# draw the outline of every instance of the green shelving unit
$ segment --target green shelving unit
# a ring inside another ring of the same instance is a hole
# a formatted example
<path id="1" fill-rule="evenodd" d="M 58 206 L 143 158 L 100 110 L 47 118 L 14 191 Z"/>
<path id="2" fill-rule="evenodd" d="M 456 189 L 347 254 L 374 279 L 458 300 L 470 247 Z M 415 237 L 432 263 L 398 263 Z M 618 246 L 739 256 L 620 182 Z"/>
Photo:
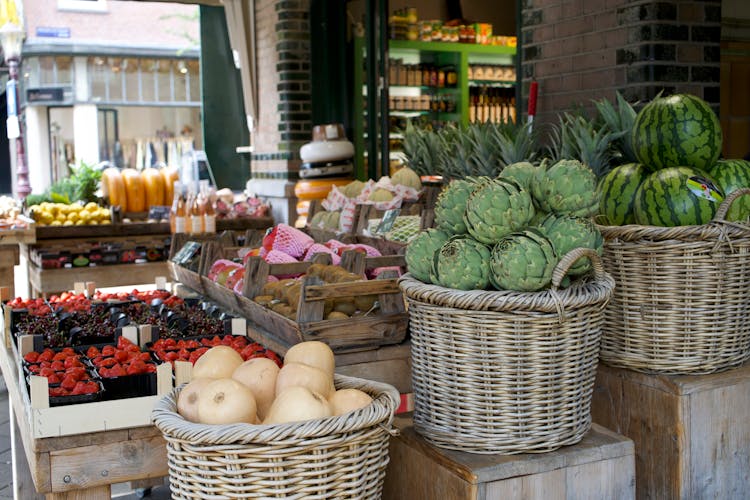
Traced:
<path id="1" fill-rule="evenodd" d="M 391 111 L 395 117 L 399 114 L 432 115 L 443 121 L 455 121 L 465 125 L 469 123 L 470 87 L 477 86 L 514 88 L 518 96 L 518 77 L 513 81 L 502 81 L 482 79 L 469 80 L 469 65 L 498 65 L 515 67 L 516 47 L 494 46 L 461 43 L 390 40 L 388 44 L 388 59 L 402 59 L 414 64 L 429 63 L 438 66 L 454 66 L 457 76 L 456 87 L 431 87 L 420 85 L 395 85 L 391 82 L 385 82 L 388 87 L 395 90 L 406 89 L 415 92 L 438 94 L 451 94 L 455 97 L 456 111 L 451 113 L 435 111 L 415 110 Z M 377 141 L 377 137 L 365 130 L 366 112 L 364 105 L 366 93 L 371 89 L 366 89 L 364 69 L 365 39 L 360 37 L 354 37 L 354 81 L 353 126 L 355 153 L 355 171 L 358 179 L 365 180 L 367 176 L 367 168 L 365 164 L 365 152 L 367 148 L 367 141 L 373 140 Z M 521 116 L 518 109 L 519 103 L 516 99 L 516 116 Z M 388 130 L 380 130 L 377 134 L 387 134 Z"/>

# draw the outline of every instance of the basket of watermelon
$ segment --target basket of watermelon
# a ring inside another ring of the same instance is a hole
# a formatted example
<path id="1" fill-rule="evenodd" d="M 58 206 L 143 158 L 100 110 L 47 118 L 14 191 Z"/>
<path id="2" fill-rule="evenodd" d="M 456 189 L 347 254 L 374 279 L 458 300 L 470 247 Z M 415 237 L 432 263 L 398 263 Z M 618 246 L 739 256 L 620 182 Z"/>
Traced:
<path id="1" fill-rule="evenodd" d="M 643 372 L 673 374 L 702 374 L 723 371 L 742 364 L 750 357 L 750 224 L 750 162 L 742 160 L 718 160 L 722 143 L 722 131 L 716 115 L 706 102 L 692 95 L 678 94 L 667 97 L 657 97 L 637 112 L 632 131 L 632 145 L 639 162 L 617 166 L 599 181 L 600 205 L 599 228 L 604 238 L 603 263 L 618 285 L 606 310 L 600 357 L 607 364 Z"/>

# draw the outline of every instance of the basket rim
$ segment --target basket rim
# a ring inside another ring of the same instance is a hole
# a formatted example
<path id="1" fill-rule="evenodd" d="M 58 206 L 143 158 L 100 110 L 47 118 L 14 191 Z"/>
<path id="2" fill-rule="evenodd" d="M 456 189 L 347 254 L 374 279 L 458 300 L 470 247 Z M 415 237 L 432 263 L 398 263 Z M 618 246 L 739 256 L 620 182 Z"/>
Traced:
<path id="1" fill-rule="evenodd" d="M 713 220 L 703 225 L 691 225 L 668 227 L 632 224 L 618 226 L 606 225 L 596 223 L 597 227 L 606 241 L 617 239 L 629 242 L 643 242 L 680 241 L 692 242 L 705 241 L 713 244 L 718 241 L 731 242 L 733 238 L 750 238 L 750 224 L 738 222 L 719 220 Z"/>
<path id="2" fill-rule="evenodd" d="M 565 308 L 577 308 L 597 305 L 603 307 L 608 303 L 615 286 L 614 278 L 607 273 L 596 276 L 587 276 L 577 279 L 567 288 L 555 290 L 551 288 L 535 292 L 523 292 L 507 290 L 472 290 L 464 291 L 422 282 L 410 273 L 406 273 L 399 280 L 399 284 L 405 296 L 409 299 L 433 305 L 464 310 L 501 312 L 516 312 L 523 311 L 556 313 L 561 314 Z"/>
<path id="3" fill-rule="evenodd" d="M 387 423 L 389 427 L 394 417 L 394 413 L 400 402 L 400 395 L 394 387 L 388 384 L 338 374 L 334 374 L 335 389 L 356 388 L 368 393 L 373 397 L 373 402 L 368 406 L 343 415 L 283 424 L 259 424 L 239 423 L 223 425 L 215 425 L 190 422 L 177 413 L 176 406 L 177 397 L 186 384 L 176 387 L 157 402 L 152 412 L 152 422 L 162 433 L 171 438 L 187 441 L 195 445 L 265 444 L 287 440 L 297 441 L 326 436 L 357 431 L 380 424 Z"/>

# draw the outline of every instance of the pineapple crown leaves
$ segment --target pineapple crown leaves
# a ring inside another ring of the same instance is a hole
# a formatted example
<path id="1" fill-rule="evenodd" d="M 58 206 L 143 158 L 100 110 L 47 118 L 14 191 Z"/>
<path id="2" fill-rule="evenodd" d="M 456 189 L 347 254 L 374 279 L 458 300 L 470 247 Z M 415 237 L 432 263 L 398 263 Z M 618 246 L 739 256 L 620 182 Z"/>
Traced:
<path id="1" fill-rule="evenodd" d="M 619 135 L 612 143 L 614 151 L 612 157 L 622 163 L 633 163 L 638 162 L 632 145 L 631 134 L 636 115 L 636 112 L 633 106 L 623 98 L 623 96 L 617 91 L 616 96 L 617 106 L 615 107 L 609 100 L 605 99 L 598 101 L 594 101 L 598 116 L 598 120 L 608 127 L 614 133 Z"/>
<path id="2" fill-rule="evenodd" d="M 533 162 L 537 156 L 537 147 L 539 136 L 538 128 L 536 129 L 532 128 L 530 123 L 525 123 L 521 126 L 510 124 L 501 124 L 496 128 L 495 135 L 495 139 L 498 143 L 498 147 L 500 162 L 503 167 L 515 163 L 524 161 Z"/>
<path id="3" fill-rule="evenodd" d="M 551 126 L 549 154 L 553 161 L 558 161 L 564 159 L 576 159 L 589 166 L 599 178 L 610 170 L 614 154 L 612 147 L 613 142 L 627 133 L 622 130 L 615 132 L 611 131 L 607 125 L 599 126 L 581 114 L 563 113 L 559 118 L 559 123 Z"/>

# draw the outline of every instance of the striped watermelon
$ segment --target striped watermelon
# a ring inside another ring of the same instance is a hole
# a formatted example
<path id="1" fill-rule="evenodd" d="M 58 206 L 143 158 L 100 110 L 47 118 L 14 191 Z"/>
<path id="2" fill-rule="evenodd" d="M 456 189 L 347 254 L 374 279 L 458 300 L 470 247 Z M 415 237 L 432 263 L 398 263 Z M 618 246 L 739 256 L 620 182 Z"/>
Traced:
<path id="1" fill-rule="evenodd" d="M 633 214 L 635 195 L 637 189 L 648 174 L 644 166 L 638 163 L 630 163 L 616 167 L 600 179 L 597 188 L 600 199 L 599 212 L 603 217 L 603 222 L 608 225 L 620 225 L 631 224 L 635 222 Z"/>
<path id="2" fill-rule="evenodd" d="M 636 116 L 632 131 L 632 143 L 638 161 L 651 170 L 655 170 L 668 167 L 685 166 L 707 170 L 717 161 L 722 148 L 722 133 L 720 123 L 716 115 L 707 103 L 698 97 L 687 94 L 678 94 L 666 97 L 657 97 L 641 109 Z"/>
<path id="3" fill-rule="evenodd" d="M 670 167 L 653 172 L 646 177 L 636 192 L 634 210 L 636 224 L 661 226 L 700 225 L 710 221 L 714 216 L 719 205 L 717 201 L 712 201 L 697 195 L 688 187 L 687 182 L 691 177 L 709 178 L 706 173 L 697 169 L 686 167 Z"/>
<path id="4" fill-rule="evenodd" d="M 719 188 L 727 195 L 740 188 L 750 188 L 750 162 L 739 159 L 730 159 L 728 160 L 720 160 L 709 170 L 709 174 L 716 182 Z M 743 221 L 750 217 L 750 195 L 742 195 L 732 203 L 726 215 L 725 219 L 729 221 Z"/>

